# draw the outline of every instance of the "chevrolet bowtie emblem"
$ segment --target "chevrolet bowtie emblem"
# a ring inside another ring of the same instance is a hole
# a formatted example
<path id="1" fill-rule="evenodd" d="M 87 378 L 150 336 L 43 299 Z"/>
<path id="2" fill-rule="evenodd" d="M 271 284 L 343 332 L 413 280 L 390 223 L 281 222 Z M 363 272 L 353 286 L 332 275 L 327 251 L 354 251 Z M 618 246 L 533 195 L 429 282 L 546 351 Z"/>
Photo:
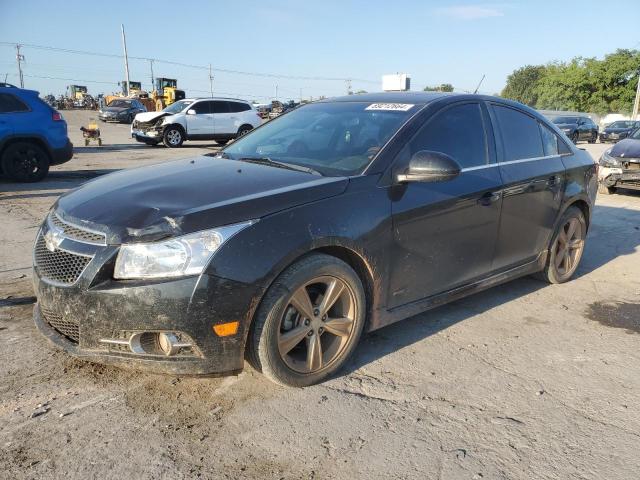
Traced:
<path id="1" fill-rule="evenodd" d="M 53 252 L 59 247 L 63 240 L 63 231 L 56 229 L 50 229 L 44 236 L 45 246 L 49 251 Z"/>

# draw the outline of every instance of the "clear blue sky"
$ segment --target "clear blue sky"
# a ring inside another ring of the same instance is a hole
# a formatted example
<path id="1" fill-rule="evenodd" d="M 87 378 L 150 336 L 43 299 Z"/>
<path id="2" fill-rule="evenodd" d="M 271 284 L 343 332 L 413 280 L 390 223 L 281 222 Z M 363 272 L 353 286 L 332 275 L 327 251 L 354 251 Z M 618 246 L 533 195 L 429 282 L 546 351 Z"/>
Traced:
<path id="1" fill-rule="evenodd" d="M 483 74 L 487 76 L 480 90 L 486 93 L 500 92 L 509 73 L 520 66 L 569 59 L 575 56 L 600 57 L 619 48 L 640 48 L 640 1 L 509 1 L 498 3 L 463 0 L 454 2 L 321 0 L 300 2 L 292 0 L 194 1 L 104 1 L 0 0 L 0 41 L 121 54 L 120 24 L 125 23 L 129 55 L 170 60 L 187 64 L 214 65 L 214 93 L 229 94 L 265 101 L 274 95 L 277 84 L 280 99 L 303 97 L 346 93 L 345 81 L 292 80 L 218 72 L 216 68 L 260 73 L 366 79 L 373 83 L 353 81 L 353 90 L 379 91 L 381 74 L 403 72 L 411 74 L 413 90 L 426 86 L 449 82 L 460 90 L 473 90 Z M 85 83 L 91 93 L 115 91 L 125 72 L 120 59 L 76 55 L 25 48 L 25 86 L 45 93 L 62 93 L 68 83 Z M 209 89 L 208 72 L 156 62 L 155 75 L 176 78 L 189 95 L 204 95 Z M 0 45 L 0 82 L 8 72 L 8 82 L 18 84 L 14 47 Z M 148 62 L 131 60 L 131 80 L 142 81 L 148 89 L 150 77 Z M 77 82 L 39 78 L 46 76 L 108 83 Z"/>

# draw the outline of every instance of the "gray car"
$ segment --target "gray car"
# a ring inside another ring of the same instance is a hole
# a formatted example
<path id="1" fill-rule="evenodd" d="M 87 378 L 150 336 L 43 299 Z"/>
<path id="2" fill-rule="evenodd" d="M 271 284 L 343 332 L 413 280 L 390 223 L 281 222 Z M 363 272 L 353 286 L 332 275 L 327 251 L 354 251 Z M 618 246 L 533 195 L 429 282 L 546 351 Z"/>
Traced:
<path id="1" fill-rule="evenodd" d="M 136 115 L 147 111 L 146 107 L 141 102 L 136 99 L 124 98 L 112 100 L 107 106 L 103 107 L 99 110 L 98 117 L 101 121 L 108 122 L 131 123 Z"/>

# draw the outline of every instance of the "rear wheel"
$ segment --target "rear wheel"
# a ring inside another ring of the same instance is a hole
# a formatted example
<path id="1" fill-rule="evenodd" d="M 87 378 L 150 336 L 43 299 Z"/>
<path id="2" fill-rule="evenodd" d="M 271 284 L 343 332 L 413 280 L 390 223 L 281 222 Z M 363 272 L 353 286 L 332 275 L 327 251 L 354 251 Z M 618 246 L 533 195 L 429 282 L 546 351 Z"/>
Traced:
<path id="1" fill-rule="evenodd" d="M 282 385 L 301 387 L 319 383 L 342 367 L 356 348 L 364 326 L 366 306 L 364 290 L 360 279 L 350 266 L 335 257 L 322 254 L 314 254 L 299 261 L 287 269 L 273 284 L 265 296 L 257 312 L 248 341 L 248 361 L 271 380 Z"/>
<path id="2" fill-rule="evenodd" d="M 563 283 L 569 280 L 576 270 L 580 261 L 584 248 L 586 233 L 586 221 L 584 215 L 580 209 L 576 207 L 569 207 L 560 220 L 559 226 L 553 238 L 546 265 L 544 269 L 540 274 L 541 278 L 550 283 Z"/>
<path id="3" fill-rule="evenodd" d="M 570 139 L 574 144 L 577 144 L 579 139 L 579 133 L 577 132 L 575 132 L 571 134 Z"/>
<path id="4" fill-rule="evenodd" d="M 598 137 L 597 133 L 593 133 L 591 139 L 587 141 L 589 142 L 588 143 L 592 144 L 596 143 Z"/>
<path id="5" fill-rule="evenodd" d="M 163 137 L 163 142 L 167 147 L 172 148 L 177 148 L 181 146 L 184 140 L 184 136 L 181 129 L 175 126 L 169 126 L 165 131 Z"/>
<path id="6" fill-rule="evenodd" d="M 245 135 L 251 131 L 254 128 L 249 125 L 244 125 L 240 127 L 237 134 L 237 138 L 239 138 Z"/>
<path id="7" fill-rule="evenodd" d="M 39 146 L 33 143 L 25 142 L 18 142 L 7 147 L 2 156 L 1 163 L 4 174 L 14 180 L 27 183 L 40 181 L 45 177 L 49 169 L 49 158 L 46 152 Z"/>

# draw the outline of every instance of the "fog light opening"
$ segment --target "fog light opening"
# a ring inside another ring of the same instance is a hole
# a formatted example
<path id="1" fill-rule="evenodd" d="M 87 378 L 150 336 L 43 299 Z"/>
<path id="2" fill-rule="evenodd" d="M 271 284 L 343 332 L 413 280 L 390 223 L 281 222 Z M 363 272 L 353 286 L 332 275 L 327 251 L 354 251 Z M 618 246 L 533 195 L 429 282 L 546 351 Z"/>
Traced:
<path id="1" fill-rule="evenodd" d="M 157 336 L 158 347 L 163 354 L 167 356 L 171 356 L 177 354 L 180 349 L 176 335 L 170 332 L 159 332 Z"/>
<path id="2" fill-rule="evenodd" d="M 132 353 L 144 355 L 157 355 L 172 356 L 177 355 L 183 349 L 188 349 L 192 347 L 191 343 L 180 341 L 177 333 L 171 332 L 139 332 L 132 335 L 128 341 L 129 347 Z M 102 340 L 102 342 L 109 343 L 115 343 L 108 340 Z"/>

